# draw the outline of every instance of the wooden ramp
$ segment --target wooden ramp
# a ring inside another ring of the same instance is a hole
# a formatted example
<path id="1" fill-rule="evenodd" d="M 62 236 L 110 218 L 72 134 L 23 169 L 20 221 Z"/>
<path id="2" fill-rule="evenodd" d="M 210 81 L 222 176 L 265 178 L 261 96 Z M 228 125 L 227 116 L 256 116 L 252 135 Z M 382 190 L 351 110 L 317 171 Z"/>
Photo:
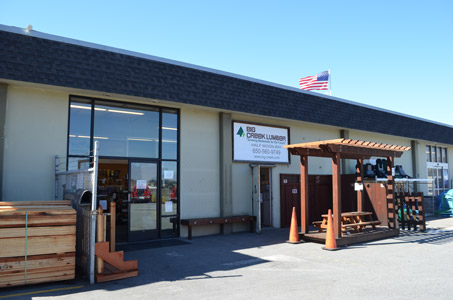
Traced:
<path id="1" fill-rule="evenodd" d="M 124 252 L 122 251 L 110 252 L 110 247 L 109 242 L 100 242 L 95 244 L 95 255 L 103 261 L 103 265 L 98 271 L 96 275 L 96 281 L 97 283 L 121 279 L 138 276 L 138 265 L 137 260 L 124 261 Z"/>

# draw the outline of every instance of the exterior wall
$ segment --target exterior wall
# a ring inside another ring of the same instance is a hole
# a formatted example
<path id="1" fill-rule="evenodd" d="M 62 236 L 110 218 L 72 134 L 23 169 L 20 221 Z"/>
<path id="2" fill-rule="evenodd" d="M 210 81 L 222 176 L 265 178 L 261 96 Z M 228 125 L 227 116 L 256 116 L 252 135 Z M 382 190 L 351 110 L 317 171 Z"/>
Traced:
<path id="1" fill-rule="evenodd" d="M 448 146 L 447 155 L 447 159 L 449 163 L 449 171 L 450 189 L 453 189 L 453 146 Z"/>
<path id="2" fill-rule="evenodd" d="M 318 125 L 302 122 L 291 122 L 270 118 L 259 117 L 237 114 L 233 114 L 233 120 L 268 125 L 272 125 L 286 127 L 290 127 L 290 143 L 299 143 L 329 139 L 334 139 L 339 138 L 340 134 L 339 129 L 327 126 Z M 252 177 L 251 168 L 248 163 L 233 163 L 233 213 L 238 215 L 241 214 L 252 214 Z M 290 164 L 279 164 L 271 168 L 272 176 L 272 221 L 273 227 L 280 227 L 280 174 L 300 174 L 300 157 L 291 155 L 290 160 Z M 309 162 L 309 174 L 331 174 L 331 160 L 327 158 L 322 158 L 310 157 Z M 247 225 L 235 224 L 234 231 L 247 229 Z"/>
<path id="3" fill-rule="evenodd" d="M 9 85 L 7 93 L 3 171 L 3 188 L 2 201 L 46 200 L 54 198 L 54 155 L 66 156 L 66 149 L 69 93 L 47 89 L 42 89 Z M 217 216 L 221 215 L 220 177 L 219 110 L 182 106 L 180 117 L 181 130 L 180 135 L 180 162 L 181 218 L 191 218 Z M 340 128 L 309 123 L 233 113 L 232 120 L 268 125 L 290 127 L 290 144 L 340 138 Z M 252 178 L 249 163 L 232 163 L 232 195 L 234 215 L 252 214 Z M 289 164 L 277 164 L 271 168 L 272 196 L 272 219 L 273 227 L 280 227 L 280 174 L 300 174 L 299 156 L 291 156 Z M 419 178 L 427 178 L 427 167 L 425 157 L 425 146 L 437 144 L 424 141 L 418 141 L 417 147 L 403 154 L 394 164 L 402 166 L 408 175 L 413 175 L 412 156 L 411 151 L 417 151 L 418 157 L 417 166 L 418 174 L 413 174 Z M 407 146 L 411 146 L 411 139 L 354 130 L 349 130 L 349 137 L 353 139 L 373 141 Z M 309 174 L 331 174 L 331 160 L 326 158 L 309 157 Z M 220 233 L 220 226 L 194 227 L 194 236 Z M 448 148 L 450 185 L 453 175 L 453 146 L 440 145 Z M 346 165 L 348 169 L 342 172 L 351 174 L 355 172 L 355 161 L 350 160 Z M 248 230 L 247 224 L 234 224 L 233 231 Z M 184 225 L 181 229 L 181 236 L 187 236 L 187 229 Z M 426 193 L 428 185 L 420 185 L 419 190 Z"/>
<path id="4" fill-rule="evenodd" d="M 430 145 L 429 143 L 422 141 L 423 142 L 419 142 L 418 147 L 419 160 L 418 161 L 419 178 L 424 178 L 424 179 L 428 178 L 428 172 L 426 159 L 426 155 L 425 151 L 426 145 Z M 426 196 L 428 192 L 428 185 L 426 184 L 419 184 L 418 187 L 419 191 L 424 193 Z"/>
<path id="5" fill-rule="evenodd" d="M 419 141 L 419 159 L 418 163 L 419 171 L 419 178 L 428 178 L 428 169 L 425 150 L 427 145 L 434 146 L 447 147 L 447 154 L 449 182 L 449 188 L 453 190 L 453 179 L 452 181 L 453 175 L 453 146 L 450 145 L 440 144 L 432 142 L 423 141 Z M 428 196 L 425 202 L 425 208 L 428 213 L 433 213 L 435 210 L 435 199 Z M 418 184 L 418 190 L 424 193 L 426 197 L 428 194 L 428 186 L 425 182 L 424 184 Z"/>
<path id="6" fill-rule="evenodd" d="M 220 207 L 219 148 L 219 114 L 216 112 L 210 112 L 183 108 L 181 109 L 180 158 L 180 170 L 181 174 L 180 179 L 181 193 L 180 191 L 181 218 L 196 218 L 220 216 Z M 219 233 L 219 226 L 194 226 L 192 235 L 211 234 Z M 187 226 L 181 226 L 181 236 L 187 236 Z"/>
<path id="7" fill-rule="evenodd" d="M 377 142 L 411 147 L 411 139 L 373 133 L 361 131 L 350 130 L 349 133 L 350 138 L 360 140 Z M 404 152 L 400 158 L 395 158 L 395 165 L 402 165 L 404 170 L 409 176 L 413 176 L 412 157 L 412 150 Z M 350 168 L 349 173 L 354 175 L 355 171 L 355 166 L 356 162 L 351 160 L 349 166 Z M 367 160 L 364 161 L 367 163 Z"/>
<path id="8" fill-rule="evenodd" d="M 55 155 L 66 155 L 66 147 L 68 116 L 68 94 L 64 93 L 38 89 L 8 85 L 5 133 L 5 142 L 3 175 L 3 186 L 2 201 L 50 200 L 54 198 L 54 187 Z"/>

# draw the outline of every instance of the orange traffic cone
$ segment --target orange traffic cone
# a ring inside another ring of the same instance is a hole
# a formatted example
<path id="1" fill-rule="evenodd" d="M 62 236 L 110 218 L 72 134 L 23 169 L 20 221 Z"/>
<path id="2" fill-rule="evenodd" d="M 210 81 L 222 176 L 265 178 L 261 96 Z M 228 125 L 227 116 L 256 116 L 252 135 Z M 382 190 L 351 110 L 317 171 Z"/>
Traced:
<path id="1" fill-rule="evenodd" d="M 324 247 L 321 249 L 333 251 L 334 250 L 338 250 L 334 234 L 331 209 L 329 209 L 328 212 L 328 218 L 327 227 L 326 238 L 325 247 Z"/>
<path id="2" fill-rule="evenodd" d="M 301 243 L 299 236 L 297 219 L 295 206 L 293 208 L 291 222 L 289 240 L 286 242 L 290 243 L 295 244 Z"/>

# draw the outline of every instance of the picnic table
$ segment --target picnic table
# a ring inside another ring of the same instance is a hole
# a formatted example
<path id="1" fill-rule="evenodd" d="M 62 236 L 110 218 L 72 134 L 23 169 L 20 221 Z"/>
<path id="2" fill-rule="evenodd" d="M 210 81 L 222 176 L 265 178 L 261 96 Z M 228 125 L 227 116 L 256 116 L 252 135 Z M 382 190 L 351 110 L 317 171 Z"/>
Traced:
<path id="1" fill-rule="evenodd" d="M 356 232 L 362 232 L 366 226 L 372 226 L 373 229 L 375 229 L 377 224 L 378 225 L 382 223 L 377 220 L 372 220 L 372 212 L 342 212 L 341 215 L 341 225 L 342 231 L 346 231 L 352 228 Z M 319 232 L 323 232 L 327 228 L 327 224 L 328 214 L 322 214 L 323 221 L 317 221 L 313 222 L 313 225 L 318 228 Z"/>

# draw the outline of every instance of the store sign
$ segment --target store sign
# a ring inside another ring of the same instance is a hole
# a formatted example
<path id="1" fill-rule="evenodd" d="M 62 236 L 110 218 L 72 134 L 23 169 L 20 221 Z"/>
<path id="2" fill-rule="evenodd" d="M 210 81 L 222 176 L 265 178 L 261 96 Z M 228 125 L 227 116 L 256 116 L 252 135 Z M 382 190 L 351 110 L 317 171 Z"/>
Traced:
<path id="1" fill-rule="evenodd" d="M 288 145 L 289 139 L 288 128 L 275 127 L 259 125 L 247 123 L 233 122 L 233 151 L 234 161 L 260 162 L 275 163 L 289 163 L 289 155 L 287 150 L 282 146 Z"/>

